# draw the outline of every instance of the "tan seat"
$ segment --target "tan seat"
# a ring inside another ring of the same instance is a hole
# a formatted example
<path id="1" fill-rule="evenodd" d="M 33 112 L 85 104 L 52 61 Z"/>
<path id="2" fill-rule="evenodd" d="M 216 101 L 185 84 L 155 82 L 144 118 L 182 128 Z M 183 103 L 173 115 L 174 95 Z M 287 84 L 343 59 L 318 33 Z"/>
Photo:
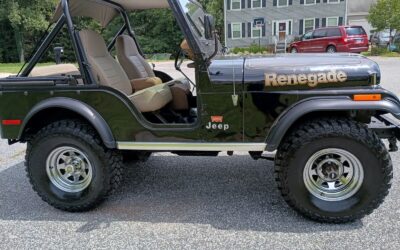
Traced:
<path id="1" fill-rule="evenodd" d="M 140 54 L 133 38 L 127 35 L 122 35 L 117 38 L 116 43 L 117 58 L 119 62 L 131 81 L 134 89 L 144 89 L 161 83 L 161 79 L 155 76 L 154 72 L 147 61 Z M 174 80 L 169 83 L 173 98 L 171 107 L 175 110 L 181 111 L 182 110 L 188 110 L 189 108 L 188 95 L 190 95 L 190 85 L 184 80 Z"/>
<path id="2" fill-rule="evenodd" d="M 142 56 L 139 52 L 135 42 L 132 37 L 126 35 L 122 35 L 117 38 L 116 42 L 116 46 L 117 56 L 119 62 L 125 71 L 129 79 L 139 79 L 155 77 L 155 75 L 152 69 L 149 64 Z"/>
<path id="3" fill-rule="evenodd" d="M 135 106 L 142 112 L 151 112 L 159 110 L 168 104 L 172 99 L 172 95 L 168 86 L 164 84 L 148 88 L 134 93 L 134 90 L 131 82 L 125 72 L 115 59 L 111 55 L 108 51 L 103 38 L 96 32 L 89 30 L 81 30 L 79 34 L 93 74 L 97 81 L 101 85 L 108 86 L 118 90 L 128 96 Z"/>

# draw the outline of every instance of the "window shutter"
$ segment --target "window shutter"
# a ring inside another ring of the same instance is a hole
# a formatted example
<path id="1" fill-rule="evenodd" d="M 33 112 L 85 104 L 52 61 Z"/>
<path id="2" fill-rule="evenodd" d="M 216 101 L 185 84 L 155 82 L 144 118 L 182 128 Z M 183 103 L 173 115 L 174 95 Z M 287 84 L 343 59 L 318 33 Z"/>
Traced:
<path id="1" fill-rule="evenodd" d="M 304 20 L 302 18 L 299 22 L 299 34 L 302 35 L 303 35 L 304 24 Z"/>
<path id="2" fill-rule="evenodd" d="M 273 0 L 273 6 L 277 6 L 277 0 Z"/>
<path id="3" fill-rule="evenodd" d="M 249 38 L 252 37 L 252 23 L 250 22 L 248 22 L 248 36 Z"/>
<path id="4" fill-rule="evenodd" d="M 340 0 L 342 2 L 346 0 Z"/>
<path id="5" fill-rule="evenodd" d="M 230 10 L 231 8 L 231 0 L 227 0 L 227 10 Z"/>
<path id="6" fill-rule="evenodd" d="M 323 0 L 323 3 L 327 3 L 327 0 Z"/>
<path id="7" fill-rule="evenodd" d="M 276 22 L 273 22 L 273 36 L 276 36 L 277 35 Z"/>
<path id="8" fill-rule="evenodd" d="M 293 0 L 289 0 L 289 5 L 293 5 Z"/>
<path id="9" fill-rule="evenodd" d="M 316 0 L 316 3 L 320 3 L 320 0 Z"/>
<path id="10" fill-rule="evenodd" d="M 320 26 L 320 20 L 321 19 L 317 18 L 315 20 L 315 28 L 319 28 Z"/>
<path id="11" fill-rule="evenodd" d="M 300 4 L 303 5 L 304 5 L 304 0 L 300 0 Z"/>
<path id="12" fill-rule="evenodd" d="M 326 27 L 326 20 L 327 22 L 326 18 L 322 18 L 322 27 Z"/>
<path id="13" fill-rule="evenodd" d="M 262 0 L 262 7 L 264 7 L 265 9 L 266 5 L 266 0 Z"/>
<path id="14" fill-rule="evenodd" d="M 339 26 L 343 25 L 344 18 L 343 17 L 339 17 L 338 24 Z"/>
<path id="15" fill-rule="evenodd" d="M 266 27 L 265 23 L 262 27 L 262 37 L 265 37 L 266 35 Z"/>
<path id="16" fill-rule="evenodd" d="M 245 1 L 246 2 L 245 0 L 241 0 L 241 8 L 244 9 L 245 9 L 245 3 L 246 5 Z"/>
<path id="17" fill-rule="evenodd" d="M 228 24 L 228 38 L 232 38 L 232 25 L 230 24 Z"/>
<path id="18" fill-rule="evenodd" d="M 288 24 L 289 25 L 288 30 L 289 31 L 288 34 L 291 35 L 292 35 L 292 21 L 289 21 Z"/>
<path id="19" fill-rule="evenodd" d="M 247 6 L 248 8 L 252 8 L 251 1 L 253 0 L 248 0 L 247 2 Z"/>
<path id="20" fill-rule="evenodd" d="M 245 33 L 246 29 L 246 23 L 242 23 L 242 38 L 245 38 L 246 36 L 246 31 Z"/>

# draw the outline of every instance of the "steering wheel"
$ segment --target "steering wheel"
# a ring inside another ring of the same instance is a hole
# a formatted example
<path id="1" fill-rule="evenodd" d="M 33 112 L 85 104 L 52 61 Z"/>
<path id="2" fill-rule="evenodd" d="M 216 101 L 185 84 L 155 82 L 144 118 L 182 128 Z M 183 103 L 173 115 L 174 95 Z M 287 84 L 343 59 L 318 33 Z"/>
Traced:
<path id="1" fill-rule="evenodd" d="M 180 45 L 179 49 L 176 55 L 175 62 L 175 67 L 178 71 L 179 70 L 185 58 L 187 58 L 193 61 L 194 59 L 194 54 L 189 45 L 186 39 L 184 39 Z"/>
<path id="2" fill-rule="evenodd" d="M 181 70 L 181 66 L 186 58 L 191 59 L 189 60 L 194 60 L 194 55 L 186 40 L 187 39 L 184 39 L 179 48 L 176 54 L 175 61 L 175 69 L 182 73 L 189 82 L 193 87 L 194 91 L 196 88 L 196 86 L 192 80 Z"/>
<path id="3" fill-rule="evenodd" d="M 184 52 L 180 47 L 176 54 L 175 63 L 175 69 L 179 71 L 180 71 L 182 63 L 183 63 L 186 57 Z"/>

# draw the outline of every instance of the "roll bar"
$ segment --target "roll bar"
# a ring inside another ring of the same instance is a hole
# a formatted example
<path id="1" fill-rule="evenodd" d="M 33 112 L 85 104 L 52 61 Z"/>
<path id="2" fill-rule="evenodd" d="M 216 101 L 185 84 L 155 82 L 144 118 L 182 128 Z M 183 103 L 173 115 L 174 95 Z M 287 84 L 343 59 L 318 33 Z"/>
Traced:
<path id="1" fill-rule="evenodd" d="M 69 8 L 69 0 L 61 0 L 61 3 L 63 14 L 56 23 L 52 30 L 45 38 L 25 67 L 17 77 L 27 77 L 42 57 L 52 42 L 66 24 L 68 31 L 78 64 L 81 71 L 82 77 L 85 84 L 94 84 L 96 81 L 91 72 L 89 64 L 78 33 L 75 29 Z M 140 55 L 145 56 L 137 41 L 136 37 L 130 23 L 128 14 L 121 5 L 110 0 L 101 0 L 115 8 L 120 14 L 124 20 L 124 24 L 114 37 L 108 47 L 110 51 L 114 46 L 117 38 L 126 31 L 134 40 L 138 48 Z"/>

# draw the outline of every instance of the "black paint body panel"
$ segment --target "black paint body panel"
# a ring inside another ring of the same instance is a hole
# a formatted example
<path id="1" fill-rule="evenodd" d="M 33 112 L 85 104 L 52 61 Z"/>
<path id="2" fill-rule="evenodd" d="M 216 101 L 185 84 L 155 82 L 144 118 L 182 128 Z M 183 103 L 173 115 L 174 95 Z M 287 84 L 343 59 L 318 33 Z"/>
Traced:
<path id="1" fill-rule="evenodd" d="M 393 100 L 394 106 L 400 106 L 396 96 L 372 83 L 370 75 L 375 74 L 379 80 L 380 74 L 377 64 L 363 57 L 351 55 L 336 55 L 332 56 L 320 55 L 311 56 L 295 55 L 285 56 L 243 57 L 217 57 L 209 64 L 196 62 L 195 76 L 197 85 L 198 119 L 197 124 L 152 124 L 146 121 L 126 96 L 115 90 L 94 84 L 86 86 L 70 84 L 69 80 L 22 78 L 18 81 L 13 78 L 0 80 L 0 107 L 12 107 L 10 108 L 0 108 L 0 119 L 21 119 L 26 124 L 33 111 L 45 103 L 53 103 L 59 98 L 74 100 L 90 107 L 91 112 L 98 116 L 97 120 L 105 123 L 96 125 L 112 133 L 104 132 L 103 138 L 112 137 L 117 142 L 256 142 L 261 143 L 271 141 L 270 151 L 277 146 L 286 129 L 279 129 L 280 123 L 298 105 L 311 98 L 319 99 L 314 105 L 327 103 L 325 99 L 335 99 L 339 101 L 347 97 L 347 103 L 341 108 L 350 110 L 353 102 L 348 98 L 357 93 L 381 93 L 384 98 Z M 322 85 L 312 88 L 293 86 L 266 88 L 264 79 L 265 73 L 272 72 L 280 74 L 300 74 L 333 69 L 346 71 L 348 78 L 346 82 L 334 83 L 334 87 Z M 7 127 L 2 125 L 2 139 L 20 139 L 24 126 Z M 225 124 L 229 124 L 229 130 L 211 130 L 206 128 L 212 116 L 222 116 Z M 373 109 L 396 113 L 397 109 L 387 109 L 387 103 L 377 103 L 373 106 L 364 103 L 362 107 L 354 105 L 355 109 Z M 238 95 L 238 106 L 233 106 L 232 94 Z M 323 109 L 326 111 L 335 110 L 335 107 Z"/>

